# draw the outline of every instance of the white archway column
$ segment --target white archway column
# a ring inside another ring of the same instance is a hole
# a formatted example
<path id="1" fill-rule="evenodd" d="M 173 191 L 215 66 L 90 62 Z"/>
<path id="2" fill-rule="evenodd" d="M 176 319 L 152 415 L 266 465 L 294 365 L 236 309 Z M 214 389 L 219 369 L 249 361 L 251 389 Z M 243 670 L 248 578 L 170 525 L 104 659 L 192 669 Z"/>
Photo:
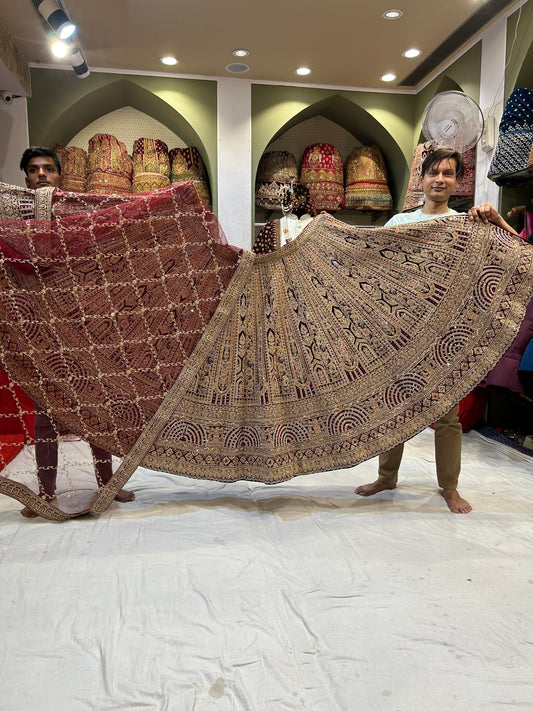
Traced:
<path id="1" fill-rule="evenodd" d="M 483 150 L 484 138 L 478 143 L 476 171 L 475 205 L 488 202 L 498 208 L 500 200 L 500 188 L 492 181 L 487 178 L 487 174 L 497 141 L 499 124 L 503 111 L 503 103 L 505 72 L 506 50 L 507 17 L 502 17 L 482 35 L 482 50 L 480 88 L 480 105 L 486 122 L 492 122 L 493 129 L 494 145 L 492 150 L 488 151 Z"/>
<path id="2" fill-rule="evenodd" d="M 13 100 L 9 105 L 0 105 L 0 181 L 14 185 L 25 186 L 25 176 L 18 166 L 23 152 L 29 146 L 27 108 L 27 99 L 22 97 Z"/>
<path id="3" fill-rule="evenodd" d="M 217 82 L 218 122 L 217 132 L 218 138 L 217 180 L 218 186 L 218 217 L 229 243 L 247 249 L 251 249 L 252 224 L 251 143 L 251 83 L 242 79 L 222 79 Z"/>

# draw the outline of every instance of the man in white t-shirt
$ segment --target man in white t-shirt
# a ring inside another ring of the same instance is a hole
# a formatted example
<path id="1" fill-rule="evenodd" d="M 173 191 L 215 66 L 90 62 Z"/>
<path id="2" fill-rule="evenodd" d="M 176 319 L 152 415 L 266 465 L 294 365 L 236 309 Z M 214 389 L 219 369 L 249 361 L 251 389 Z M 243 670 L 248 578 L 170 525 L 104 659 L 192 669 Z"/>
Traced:
<path id="1" fill-rule="evenodd" d="M 461 153 L 450 149 L 440 148 L 429 155 L 423 162 L 421 174 L 422 187 L 425 199 L 423 207 L 413 212 L 396 214 L 384 226 L 394 226 L 449 216 L 458 213 L 448 207 L 448 202 L 464 172 L 464 162 Z M 470 513 L 472 506 L 458 494 L 457 487 L 461 463 L 462 428 L 458 416 L 458 404 L 452 410 L 435 423 L 435 456 L 438 482 L 443 496 L 451 512 L 456 513 Z M 371 483 L 357 487 L 354 492 L 363 496 L 370 496 L 384 490 L 395 489 L 404 447 L 403 443 L 379 456 L 378 479 Z M 489 203 L 472 207 L 468 213 L 470 219 L 474 221 L 490 222 L 517 235 Z"/>

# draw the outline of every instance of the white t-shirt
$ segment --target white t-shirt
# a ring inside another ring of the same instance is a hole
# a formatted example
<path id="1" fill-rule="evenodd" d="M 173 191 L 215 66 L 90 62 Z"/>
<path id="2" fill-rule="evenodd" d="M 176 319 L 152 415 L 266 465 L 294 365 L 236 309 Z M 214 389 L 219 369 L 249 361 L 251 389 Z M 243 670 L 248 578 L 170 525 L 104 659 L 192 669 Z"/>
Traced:
<path id="1" fill-rule="evenodd" d="M 416 222 L 420 222 L 459 214 L 456 210 L 450 209 L 445 213 L 439 214 L 432 214 L 422 213 L 422 207 L 412 212 L 399 213 L 391 218 L 386 222 L 385 227 L 390 226 L 396 226 Z"/>

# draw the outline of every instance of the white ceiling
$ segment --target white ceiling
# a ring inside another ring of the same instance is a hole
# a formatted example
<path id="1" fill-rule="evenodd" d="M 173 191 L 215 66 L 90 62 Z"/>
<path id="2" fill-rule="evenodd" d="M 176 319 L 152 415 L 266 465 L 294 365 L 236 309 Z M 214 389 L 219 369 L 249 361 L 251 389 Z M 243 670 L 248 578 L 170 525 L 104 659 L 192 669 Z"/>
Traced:
<path id="1" fill-rule="evenodd" d="M 475 13 L 494 9 L 493 19 L 481 16 L 475 26 L 474 37 L 499 16 L 518 3 L 504 0 L 447 0 L 443 2 L 412 0 L 371 1 L 359 0 L 270 0 L 263 2 L 255 0 L 63 0 L 71 19 L 78 25 L 78 36 L 90 67 L 94 71 L 102 68 L 143 72 L 169 72 L 158 60 L 163 55 L 174 54 L 180 63 L 170 71 L 181 75 L 243 77 L 247 80 L 369 88 L 394 88 Z M 0 18 L 31 64 L 51 65 L 65 63 L 52 58 L 42 24 L 30 0 L 0 0 Z M 229 62 L 244 62 L 251 67 L 245 75 L 230 74 L 224 68 Z M 438 66 L 428 70 L 413 88 L 423 85 L 451 56 L 446 51 Z M 384 20 L 381 14 L 389 8 L 400 8 L 404 13 L 399 20 Z M 412 47 L 422 49 L 422 55 L 416 59 L 404 59 L 402 52 Z M 308 77 L 298 77 L 294 71 L 301 65 L 308 65 L 313 71 Z M 243 47 L 251 52 L 245 60 L 232 56 L 232 50 Z M 386 84 L 379 79 L 386 72 L 397 74 L 397 81 Z M 466 37 L 462 47 L 473 40 Z M 452 56 L 461 50 L 453 49 Z"/>

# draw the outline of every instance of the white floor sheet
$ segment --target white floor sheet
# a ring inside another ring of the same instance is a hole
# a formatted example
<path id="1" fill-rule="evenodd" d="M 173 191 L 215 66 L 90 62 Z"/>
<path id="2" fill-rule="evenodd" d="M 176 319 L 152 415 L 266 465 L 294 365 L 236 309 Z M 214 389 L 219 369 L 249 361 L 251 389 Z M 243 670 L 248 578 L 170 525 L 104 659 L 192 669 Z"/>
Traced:
<path id="1" fill-rule="evenodd" d="M 133 504 L 114 504 L 105 514 L 59 523 L 22 519 L 18 502 L 0 496 L 0 711 L 301 711 L 490 711 L 533 708 L 533 459 L 471 431 L 465 436 L 460 492 L 475 508 L 470 515 L 452 515 L 438 492 L 434 467 L 433 432 L 427 429 L 406 445 L 398 489 L 365 499 L 353 495 L 354 486 L 376 479 L 376 459 L 355 468 L 301 477 L 272 488 L 245 482 L 227 485 L 138 470 L 129 484 L 138 496 Z M 81 442 L 63 446 L 77 451 L 90 477 L 89 450 Z M 26 451 L 8 466 L 16 469 Z"/>

